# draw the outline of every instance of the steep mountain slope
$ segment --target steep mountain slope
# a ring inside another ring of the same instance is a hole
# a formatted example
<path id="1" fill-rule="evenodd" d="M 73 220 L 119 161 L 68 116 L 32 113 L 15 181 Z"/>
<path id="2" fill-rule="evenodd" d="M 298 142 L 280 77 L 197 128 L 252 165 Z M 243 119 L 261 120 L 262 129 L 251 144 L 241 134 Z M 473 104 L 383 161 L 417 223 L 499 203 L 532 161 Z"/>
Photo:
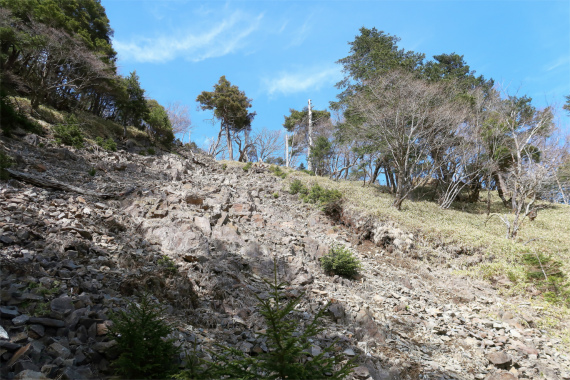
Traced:
<path id="1" fill-rule="evenodd" d="M 126 151 L 111 153 L 92 147 L 81 150 L 62 148 L 42 137 L 28 135 L 22 140 L 2 140 L 3 147 L 15 158 L 14 179 L 0 182 L 1 301 L 0 345 L 3 378 L 41 378 L 39 372 L 50 378 L 102 378 L 110 373 L 110 363 L 116 356 L 115 344 L 106 334 L 110 313 L 146 288 L 168 308 L 165 318 L 177 327 L 175 338 L 187 348 L 196 340 L 202 356 L 218 342 L 254 354 L 268 348 L 257 333 L 264 327 L 254 295 L 264 298 L 269 289 L 262 279 L 272 277 L 275 260 L 280 278 L 289 282 L 289 295 L 307 294 L 299 307 L 302 323 L 309 322 L 318 310 L 331 302 L 325 321 L 327 330 L 315 339 L 310 357 L 332 342 L 359 364 L 353 375 L 359 379 L 570 379 L 570 360 L 564 343 L 534 326 L 541 311 L 522 301 L 504 298 L 487 284 L 451 275 L 447 269 L 430 266 L 419 260 L 418 236 L 391 223 L 382 223 L 347 211 L 340 225 L 288 193 L 283 182 L 258 165 L 246 172 L 236 165 L 223 166 L 208 157 L 185 150 L 146 157 Z M 324 274 L 317 260 L 336 244 L 353 248 L 364 267 L 357 281 Z M 24 174 L 37 179 L 33 186 Z M 95 167 L 94 177 L 87 173 Z"/>

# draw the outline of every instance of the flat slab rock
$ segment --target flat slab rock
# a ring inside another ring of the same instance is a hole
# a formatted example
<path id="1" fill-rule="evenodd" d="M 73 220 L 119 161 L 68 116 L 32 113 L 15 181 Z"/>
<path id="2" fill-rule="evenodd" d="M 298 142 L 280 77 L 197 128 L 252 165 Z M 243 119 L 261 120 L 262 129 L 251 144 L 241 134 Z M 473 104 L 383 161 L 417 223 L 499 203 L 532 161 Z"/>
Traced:
<path id="1" fill-rule="evenodd" d="M 505 368 L 505 369 L 511 366 L 512 364 L 512 358 L 507 354 L 503 352 L 494 352 L 487 355 L 487 359 L 495 366 L 498 368 Z"/>

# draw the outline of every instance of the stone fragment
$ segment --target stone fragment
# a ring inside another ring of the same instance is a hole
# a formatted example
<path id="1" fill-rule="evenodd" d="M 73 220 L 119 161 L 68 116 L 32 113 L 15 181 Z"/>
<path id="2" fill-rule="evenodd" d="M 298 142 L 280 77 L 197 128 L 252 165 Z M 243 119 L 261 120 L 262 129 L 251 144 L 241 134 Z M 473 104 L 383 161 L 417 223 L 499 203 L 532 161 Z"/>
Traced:
<path id="1" fill-rule="evenodd" d="M 61 320 L 39 317 L 31 317 L 29 321 L 33 324 L 39 324 L 44 326 L 53 327 L 65 327 L 65 322 Z"/>
<path id="2" fill-rule="evenodd" d="M 211 229 L 210 222 L 208 218 L 202 217 L 194 217 L 194 223 L 208 238 L 210 235 L 212 230 Z"/>
<path id="3" fill-rule="evenodd" d="M 370 372 L 369 369 L 365 366 L 359 366 L 355 368 L 354 367 L 353 372 L 354 376 L 361 379 L 366 379 L 370 376 Z"/>
<path id="4" fill-rule="evenodd" d="M 507 354 L 506 353 L 501 351 L 496 351 L 498 352 L 493 352 L 487 355 L 487 359 L 496 367 L 498 368 L 507 369 L 511 366 L 512 362 L 512 358 Z"/>
<path id="5" fill-rule="evenodd" d="M 70 297 L 64 296 L 65 297 L 61 297 L 53 299 L 50 303 L 50 307 L 52 311 L 63 314 L 63 315 L 67 315 L 75 310 L 75 307 L 73 301 Z"/>
<path id="6" fill-rule="evenodd" d="M 9 336 L 6 330 L 0 325 L 0 339 L 9 339 Z"/>
<path id="7" fill-rule="evenodd" d="M 42 372 L 39 372 L 31 370 L 24 370 L 16 375 L 14 378 L 16 380 L 49 380 L 49 378 L 45 376 Z"/>
<path id="8" fill-rule="evenodd" d="M 0 309 L 0 315 L 5 318 L 12 318 L 16 317 L 20 314 L 17 307 L 15 306 L 1 306 Z"/>
<path id="9" fill-rule="evenodd" d="M 45 329 L 43 325 L 38 324 L 34 324 L 29 326 L 29 333 L 32 334 L 32 333 L 37 335 L 38 338 L 35 339 L 37 339 L 43 337 L 45 334 Z"/>
<path id="10" fill-rule="evenodd" d="M 519 378 L 508 372 L 502 372 L 504 373 L 499 373 L 488 375 L 490 376 L 485 377 L 485 380 L 516 380 Z"/>
<path id="11" fill-rule="evenodd" d="M 348 348 L 343 351 L 343 354 L 347 355 L 349 357 L 354 357 L 356 354 L 352 348 Z"/>
<path id="12" fill-rule="evenodd" d="M 48 346 L 46 350 L 48 354 L 53 357 L 59 357 L 63 359 L 67 359 L 68 358 L 72 355 L 70 350 L 64 346 L 57 342 L 55 342 Z"/>
<path id="13" fill-rule="evenodd" d="M 12 319 L 12 324 L 13 322 L 14 326 L 20 326 L 25 324 L 29 321 L 30 317 L 27 315 L 24 314 Z"/>

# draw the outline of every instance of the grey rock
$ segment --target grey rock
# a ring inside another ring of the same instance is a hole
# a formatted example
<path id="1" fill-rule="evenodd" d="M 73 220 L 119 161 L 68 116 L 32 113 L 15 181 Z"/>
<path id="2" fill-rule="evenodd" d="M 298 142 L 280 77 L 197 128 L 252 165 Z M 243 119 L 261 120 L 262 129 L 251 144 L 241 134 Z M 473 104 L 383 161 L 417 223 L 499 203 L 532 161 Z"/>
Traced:
<path id="1" fill-rule="evenodd" d="M 63 314 L 63 315 L 67 315 L 75 310 L 75 307 L 73 301 L 70 297 L 64 296 L 66 297 L 61 297 L 53 299 L 50 303 L 50 307 L 52 311 Z"/>
<path id="2" fill-rule="evenodd" d="M 13 322 L 14 326 L 20 326 L 26 324 L 30 319 L 31 318 L 27 315 L 24 314 L 12 319 L 12 324 Z"/>
<path id="3" fill-rule="evenodd" d="M 46 350 L 51 356 L 55 357 L 59 357 L 65 360 L 71 356 L 71 351 L 58 342 L 55 342 L 48 346 Z"/>
<path id="4" fill-rule="evenodd" d="M 5 318 L 13 318 L 19 316 L 20 314 L 17 307 L 15 306 L 0 306 L 0 315 Z"/>
<path id="5" fill-rule="evenodd" d="M 511 365 L 512 363 L 512 359 L 509 355 L 504 352 L 493 352 L 489 354 L 488 353 L 487 358 L 492 364 L 498 368 L 508 369 Z"/>
<path id="6" fill-rule="evenodd" d="M 49 380 L 49 378 L 47 377 L 41 372 L 30 370 L 24 370 L 16 375 L 13 380 Z"/>
<path id="7" fill-rule="evenodd" d="M 49 318 L 35 317 L 31 317 L 29 321 L 30 323 L 35 324 L 40 324 L 44 326 L 53 327 L 65 327 L 65 322 L 61 320 Z"/>

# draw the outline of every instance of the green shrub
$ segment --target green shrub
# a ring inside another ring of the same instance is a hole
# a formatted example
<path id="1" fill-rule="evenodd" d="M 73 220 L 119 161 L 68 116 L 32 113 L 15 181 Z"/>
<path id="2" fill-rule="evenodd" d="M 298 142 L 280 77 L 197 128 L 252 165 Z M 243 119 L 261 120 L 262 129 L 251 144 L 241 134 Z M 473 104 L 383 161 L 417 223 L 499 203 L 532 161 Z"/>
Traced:
<path id="1" fill-rule="evenodd" d="M 72 115 L 66 119 L 66 123 L 57 125 L 54 126 L 54 132 L 57 143 L 68 145 L 79 149 L 83 147 L 84 138 L 82 133 L 79 127 L 76 117 Z"/>
<path id="2" fill-rule="evenodd" d="M 0 179 L 2 180 L 6 180 L 10 178 L 10 177 L 9 173 L 5 170 L 8 169 L 12 164 L 12 159 L 6 154 L 2 151 L 0 151 Z"/>
<path id="3" fill-rule="evenodd" d="M 252 162 L 247 162 L 249 163 L 245 163 L 247 164 L 242 168 L 244 172 L 247 172 L 252 166 Z"/>
<path id="4" fill-rule="evenodd" d="M 146 151 L 142 150 L 137 153 L 140 155 L 145 156 L 147 155 Z"/>
<path id="5" fill-rule="evenodd" d="M 328 254 L 321 258 L 321 264 L 325 272 L 349 278 L 355 277 L 361 267 L 361 263 L 350 250 L 343 246 L 336 246 L 331 249 Z"/>
<path id="6" fill-rule="evenodd" d="M 300 169 L 300 171 L 311 176 L 315 176 L 315 173 L 312 171 L 310 171 L 306 169 Z"/>
<path id="7" fill-rule="evenodd" d="M 294 195 L 295 194 L 302 193 L 304 189 L 305 191 L 305 195 L 308 191 L 307 189 L 299 179 L 294 179 L 290 184 L 289 192 Z"/>
<path id="8" fill-rule="evenodd" d="M 155 155 L 156 153 L 155 149 L 152 147 L 150 147 L 147 149 L 147 153 L 150 155 Z"/>
<path id="9" fill-rule="evenodd" d="M 212 353 L 214 361 L 210 363 L 202 362 L 210 368 L 198 374 L 195 370 L 197 366 L 193 366 L 193 372 L 185 371 L 177 377 L 182 379 L 201 378 L 219 379 L 223 378 L 236 379 L 273 379 L 343 379 L 349 375 L 355 366 L 351 360 L 341 365 L 344 357 L 335 350 L 334 342 L 327 347 L 323 348 L 321 353 L 311 358 L 308 354 L 314 338 L 325 330 L 325 326 L 320 320 L 328 305 L 321 309 L 307 326 L 302 329 L 300 321 L 303 317 L 294 309 L 302 299 L 303 295 L 291 298 L 287 301 L 284 292 L 285 283 L 278 283 L 276 273 L 273 282 L 265 281 L 271 288 L 269 297 L 265 299 L 256 296 L 259 302 L 258 307 L 267 325 L 266 331 L 259 334 L 266 338 L 267 352 L 263 352 L 256 356 L 251 356 L 237 349 L 220 346 L 221 354 Z"/>
<path id="10" fill-rule="evenodd" d="M 309 203 L 324 205 L 328 203 L 340 201 L 342 198 L 342 193 L 338 190 L 329 190 L 322 187 L 315 183 L 311 188 L 306 195 L 303 196 L 303 201 Z"/>
<path id="11" fill-rule="evenodd" d="M 162 267 L 168 272 L 173 273 L 177 273 L 178 270 L 176 265 L 174 261 L 169 257 L 165 255 L 163 255 L 161 259 L 158 260 L 157 264 Z"/>
<path id="12" fill-rule="evenodd" d="M 96 172 L 96 169 L 95 168 L 91 168 L 88 172 L 89 175 L 91 176 L 95 176 Z"/>
<path id="13" fill-rule="evenodd" d="M 279 193 L 278 192 L 274 192 L 273 195 L 273 197 L 277 199 L 279 197 Z"/>
<path id="14" fill-rule="evenodd" d="M 108 138 L 104 141 L 102 137 L 98 136 L 95 140 L 98 146 L 102 147 L 103 149 L 115 152 L 117 149 L 117 145 L 115 141 L 111 138 Z"/>
<path id="15" fill-rule="evenodd" d="M 225 163 L 224 163 L 221 165 L 221 169 L 224 170 L 228 169 L 227 168 L 227 164 Z"/>
<path id="16" fill-rule="evenodd" d="M 12 103 L 6 95 L 3 90 L 0 90 L 0 121 L 1 119 L 0 127 L 4 135 L 8 137 L 10 136 L 13 129 L 20 127 L 29 132 L 38 134 L 42 134 L 42 128 L 36 123 L 31 121 L 23 114 L 17 111 L 12 104 Z"/>
<path id="17" fill-rule="evenodd" d="M 270 165 L 269 171 L 273 173 L 275 175 L 283 179 L 287 177 L 287 173 L 284 172 L 279 166 L 273 165 L 271 167 Z"/>
<path id="18" fill-rule="evenodd" d="M 160 317 L 165 313 L 164 308 L 152 301 L 150 296 L 147 292 L 140 299 L 139 304 L 129 303 L 127 311 L 121 311 L 111 317 L 113 324 L 109 329 L 109 333 L 118 342 L 119 356 L 112 364 L 119 376 L 130 379 L 164 379 L 175 373 L 176 369 L 173 360 L 179 352 L 173 341 L 169 339 L 163 339 L 172 331 L 171 327 Z"/>

